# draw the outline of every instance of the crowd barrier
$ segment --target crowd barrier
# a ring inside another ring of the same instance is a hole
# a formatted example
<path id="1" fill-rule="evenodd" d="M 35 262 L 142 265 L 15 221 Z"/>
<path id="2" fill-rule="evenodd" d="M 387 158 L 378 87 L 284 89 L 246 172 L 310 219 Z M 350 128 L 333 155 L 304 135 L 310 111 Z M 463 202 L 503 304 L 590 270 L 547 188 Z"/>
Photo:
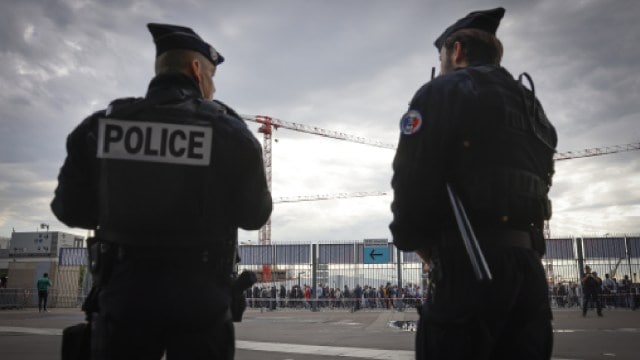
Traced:
<path id="1" fill-rule="evenodd" d="M 19 309 L 24 307 L 28 305 L 28 295 L 25 289 L 0 288 L 0 309 Z"/>
<path id="2" fill-rule="evenodd" d="M 314 299 L 264 298 L 246 298 L 248 308 L 255 308 L 263 310 L 289 309 L 298 310 L 310 310 L 314 309 L 323 310 L 346 310 L 350 311 L 365 310 L 390 310 L 403 311 L 407 309 L 415 309 L 418 305 L 422 303 L 422 299 L 414 298 L 342 298 L 338 299 L 322 298 Z"/>
<path id="3" fill-rule="evenodd" d="M 20 309 L 25 308 L 38 307 L 38 292 L 35 288 L 31 289 L 21 288 L 0 288 L 0 309 Z M 78 293 L 73 293 L 56 289 L 49 289 L 48 300 L 48 308 L 67 308 L 80 307 L 84 299 L 81 291 Z"/>
<path id="4" fill-rule="evenodd" d="M 284 298 L 277 297 L 250 297 L 246 298 L 247 307 L 251 309 L 270 310 L 282 309 L 301 310 L 345 310 L 349 311 L 368 310 L 386 310 L 403 311 L 407 309 L 414 309 L 423 302 L 422 298 L 411 297 L 399 298 L 368 297 L 356 298 L 352 297 L 307 299 L 303 298 Z M 11 309 L 37 308 L 38 304 L 37 289 L 7 288 L 0 288 L 0 310 Z M 601 294 L 600 300 L 603 307 L 611 308 L 630 309 L 634 310 L 640 307 L 640 292 L 629 292 L 631 293 Z M 85 298 L 81 290 L 78 294 L 50 289 L 48 299 L 48 308 L 80 308 Z M 582 295 L 568 295 L 560 296 L 551 294 L 549 297 L 552 308 L 582 308 Z"/>

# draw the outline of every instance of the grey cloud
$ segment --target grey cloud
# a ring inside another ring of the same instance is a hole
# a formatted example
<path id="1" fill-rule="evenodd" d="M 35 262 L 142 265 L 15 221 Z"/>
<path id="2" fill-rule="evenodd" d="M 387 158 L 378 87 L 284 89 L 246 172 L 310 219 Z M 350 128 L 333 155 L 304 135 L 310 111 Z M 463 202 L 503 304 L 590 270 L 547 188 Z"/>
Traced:
<path id="1" fill-rule="evenodd" d="M 115 97 L 143 95 L 153 72 L 154 46 L 144 24 L 148 22 L 169 22 L 193 27 L 228 58 L 216 75 L 217 96 L 241 112 L 262 114 L 393 143 L 397 141 L 398 121 L 415 89 L 428 80 L 430 67 L 438 65 L 433 40 L 444 28 L 473 9 L 496 7 L 495 1 L 374 1 L 368 0 L 316 2 L 282 1 L 244 1 L 232 2 L 186 1 L 175 12 L 175 1 L 66 1 L 22 0 L 0 6 L 0 108 L 0 165 L 31 169 L 40 182 L 53 181 L 64 158 L 64 141 L 69 131 L 87 115 L 106 106 Z M 525 70 L 533 75 L 538 94 L 548 115 L 558 129 L 561 151 L 637 141 L 640 135 L 638 99 L 640 95 L 637 36 L 640 24 L 634 18 L 640 9 L 640 4 L 631 0 L 571 2 L 502 0 L 508 10 L 498 33 L 505 45 L 505 66 L 516 74 Z M 576 218 L 616 204 L 640 203 L 640 198 L 623 183 L 637 176 L 640 164 L 636 153 L 561 162 L 552 193 L 558 202 L 577 205 L 553 216 L 558 229 L 609 229 L 622 224 L 611 217 L 582 222 Z M 290 168 L 306 169 L 316 175 L 298 174 L 310 193 L 320 188 L 332 190 L 324 180 L 336 181 L 334 192 L 387 190 L 391 173 L 389 156 L 381 156 L 373 149 L 371 162 L 345 156 L 343 161 L 321 158 L 302 166 L 295 157 L 282 157 L 282 146 L 274 145 L 274 190 L 286 190 Z M 319 217 L 329 217 L 334 208 L 307 204 L 305 212 L 283 209 L 274 216 L 274 234 L 292 239 L 298 237 L 321 239 L 336 237 L 357 239 L 373 231 L 386 234 L 390 214 L 386 204 L 354 209 L 355 215 L 338 227 L 309 225 Z M 25 226 L 39 217 L 53 220 L 47 206 L 54 184 L 46 191 L 15 187 L 14 182 L 34 183 L 39 181 L 0 176 L 0 183 L 13 184 L 0 192 L 3 214 L 8 206 L 4 199 L 32 205 L 24 206 L 11 205 L 12 217 L 0 226 L 0 236 L 13 226 Z M 571 183 L 571 175 L 598 173 L 607 165 L 627 168 L 603 180 L 612 189 L 595 200 L 583 185 Z M 276 135 L 284 142 L 301 140 L 309 142 L 314 136 L 281 129 Z M 626 219 L 627 227 L 639 229 L 639 219 Z M 345 149 L 341 144 L 324 139 L 331 149 Z M 23 37 L 29 25 L 33 25 L 33 34 L 27 42 Z M 339 205 L 351 208 L 355 202 L 346 201 Z"/>

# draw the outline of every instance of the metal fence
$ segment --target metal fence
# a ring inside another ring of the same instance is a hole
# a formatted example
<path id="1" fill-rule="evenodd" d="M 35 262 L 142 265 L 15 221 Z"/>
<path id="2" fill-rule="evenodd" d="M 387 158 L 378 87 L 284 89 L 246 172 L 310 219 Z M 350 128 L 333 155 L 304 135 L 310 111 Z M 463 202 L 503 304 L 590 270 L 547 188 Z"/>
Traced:
<path id="1" fill-rule="evenodd" d="M 0 309 L 20 309 L 25 308 L 38 307 L 38 291 L 34 288 L 0 288 Z M 50 288 L 48 292 L 47 308 L 63 308 L 78 307 L 81 305 L 84 298 L 79 292 L 70 293 L 70 292 L 54 288 Z"/>
<path id="2" fill-rule="evenodd" d="M 400 306 L 411 306 L 416 298 L 421 296 L 427 284 L 427 275 L 424 271 L 420 258 L 414 252 L 401 252 L 390 243 L 382 250 L 390 256 L 384 261 L 367 261 L 370 254 L 365 242 L 351 241 L 305 244 L 298 243 L 261 245 L 240 245 L 239 250 L 241 261 L 238 271 L 249 270 L 257 272 L 260 282 L 247 295 L 251 300 L 268 308 L 283 301 L 297 308 L 312 306 L 334 308 L 361 303 L 362 308 L 374 308 L 387 307 L 396 300 L 382 300 L 384 306 L 380 305 L 380 299 L 402 298 Z M 554 306 L 562 307 L 577 304 L 581 296 L 580 278 L 585 265 L 589 266 L 603 278 L 606 273 L 621 285 L 623 278 L 629 279 L 634 285 L 617 294 L 607 294 L 610 303 L 621 304 L 620 298 L 631 298 L 638 289 L 638 273 L 640 269 L 640 237 L 636 236 L 559 238 L 546 240 L 546 253 L 542 260 L 549 284 L 549 295 Z M 355 288 L 360 288 L 361 297 L 354 296 Z M 310 288 L 311 296 L 305 299 L 304 292 Z"/>
<path id="3" fill-rule="evenodd" d="M 276 243 L 268 245 L 239 245 L 240 262 L 238 271 L 249 270 L 257 272 L 260 282 L 248 293 L 250 307 L 260 303 L 260 308 L 272 307 L 273 300 L 297 308 L 307 307 L 360 309 L 392 307 L 396 304 L 398 308 L 413 306 L 422 295 L 428 281 L 420 259 L 415 253 L 398 251 L 393 244 L 385 242 L 381 248 L 379 240 L 374 248 L 369 247 L 366 240 L 313 243 Z M 620 284 L 625 277 L 633 284 L 629 289 L 604 296 L 608 304 L 627 304 L 628 300 L 638 289 L 640 266 L 640 236 L 558 238 L 545 240 L 547 251 L 542 260 L 549 284 L 549 295 L 555 306 L 570 306 L 578 303 L 581 295 L 579 279 L 584 266 L 588 265 L 604 279 L 604 274 L 608 274 Z M 49 302 L 52 307 L 75 307 L 81 303 L 90 285 L 88 276 L 80 285 L 81 269 L 86 266 L 86 249 L 73 249 L 60 256 L 58 271 L 58 286 L 50 290 Z M 37 306 L 37 292 L 33 289 L 0 289 L 0 307 L 26 307 Z M 307 287 L 312 293 L 305 298 Z"/>
<path id="4" fill-rule="evenodd" d="M 369 253 L 364 242 L 332 242 L 312 244 L 291 243 L 287 244 L 255 245 L 240 245 L 239 254 L 241 258 L 240 271 L 247 269 L 257 272 L 263 282 L 274 282 L 289 285 L 306 283 L 310 285 L 314 280 L 320 284 L 336 287 L 363 285 L 377 286 L 388 282 L 399 285 L 412 284 L 421 284 L 423 280 L 422 263 L 415 253 L 398 251 L 392 243 L 388 244 L 388 261 L 371 263 L 366 260 Z M 578 282 L 582 270 L 587 264 L 603 278 L 605 273 L 618 280 L 626 276 L 637 284 L 640 270 L 640 237 L 624 237 L 574 238 L 546 239 L 546 253 L 542 260 L 550 284 L 569 282 Z"/>

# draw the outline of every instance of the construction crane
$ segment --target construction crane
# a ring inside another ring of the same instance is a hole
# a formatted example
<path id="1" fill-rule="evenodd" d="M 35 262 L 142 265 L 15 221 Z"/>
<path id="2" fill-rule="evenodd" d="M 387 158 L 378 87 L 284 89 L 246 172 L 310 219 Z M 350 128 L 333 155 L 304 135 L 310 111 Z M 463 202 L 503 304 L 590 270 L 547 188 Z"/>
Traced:
<path id="1" fill-rule="evenodd" d="M 312 201 L 327 200 L 360 197 L 380 196 L 384 196 L 388 194 L 388 192 L 382 191 L 376 191 L 372 192 L 365 192 L 343 193 L 328 194 L 318 195 L 294 196 L 290 197 L 281 197 L 273 199 L 273 203 L 288 203 L 297 202 Z"/>
<path id="2" fill-rule="evenodd" d="M 395 149 L 397 145 L 383 143 L 383 142 L 352 135 L 341 132 L 329 130 L 313 126 L 284 121 L 279 119 L 260 115 L 240 115 L 244 120 L 261 124 L 258 131 L 264 135 L 263 148 L 263 153 L 265 170 L 268 187 L 271 192 L 272 185 L 272 137 L 273 131 L 282 128 L 315 135 L 373 146 L 390 149 Z M 259 244 L 271 244 L 271 219 L 268 219 L 266 224 L 259 230 Z M 296 200 L 299 201 L 313 201 L 309 200 Z M 321 198 L 315 198 L 314 200 L 321 200 Z M 354 196 L 344 196 L 344 198 Z"/>
<path id="3" fill-rule="evenodd" d="M 282 128 L 310 134 L 372 146 L 390 149 L 397 149 L 396 145 L 340 132 L 302 124 L 284 121 L 279 119 L 261 115 L 240 115 L 244 120 L 261 124 L 258 131 L 264 135 L 263 148 L 264 163 L 268 187 L 271 191 L 272 177 L 272 137 L 273 131 Z M 591 157 L 636 150 L 640 150 L 640 142 L 620 145 L 605 146 L 574 151 L 569 151 L 555 154 L 554 159 L 557 161 L 580 158 Z M 360 193 L 344 194 L 314 195 L 275 199 L 275 203 L 324 200 L 339 198 L 360 197 L 377 195 L 356 195 Z M 259 244 L 271 244 L 271 219 L 259 230 Z M 545 238 L 550 238 L 549 224 L 545 221 L 544 232 Z M 387 192 L 376 192 L 383 196 Z"/>
<path id="4" fill-rule="evenodd" d="M 640 150 L 640 143 L 631 143 L 629 144 L 606 146 L 599 147 L 575 151 L 569 151 L 561 153 L 557 153 L 553 158 L 557 161 L 572 159 L 598 156 L 616 153 L 636 150 Z"/>
<path id="5" fill-rule="evenodd" d="M 555 154 L 554 159 L 557 161 L 598 156 L 611 154 L 636 150 L 640 150 L 640 143 L 631 143 L 628 144 L 605 146 L 580 150 L 574 151 L 569 151 Z M 549 222 L 545 220 L 544 225 L 543 234 L 545 239 L 550 239 L 551 237 Z"/>

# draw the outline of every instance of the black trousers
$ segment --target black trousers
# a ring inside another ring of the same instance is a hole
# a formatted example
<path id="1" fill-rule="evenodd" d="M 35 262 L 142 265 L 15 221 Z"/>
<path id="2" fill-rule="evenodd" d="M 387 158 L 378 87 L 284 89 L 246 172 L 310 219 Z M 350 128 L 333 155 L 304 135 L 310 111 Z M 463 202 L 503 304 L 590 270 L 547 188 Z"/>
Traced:
<path id="1" fill-rule="evenodd" d="M 485 249 L 485 255 L 494 279 L 489 283 L 477 283 L 459 239 L 449 239 L 446 243 L 439 247 L 435 267 L 432 271 L 433 290 L 427 303 L 422 307 L 416 340 L 416 359 L 514 359 L 525 360 L 551 359 L 553 339 L 548 291 L 544 270 L 538 254 L 532 250 L 514 247 Z"/>
<path id="2" fill-rule="evenodd" d="M 46 290 L 39 290 L 38 293 L 38 304 L 39 310 L 47 310 L 48 298 L 48 291 Z"/>
<path id="3" fill-rule="evenodd" d="M 602 314 L 602 305 L 599 293 L 595 290 L 583 290 L 583 305 L 582 312 L 583 310 L 583 315 L 586 315 L 588 309 L 589 303 L 595 303 L 598 315 Z"/>
<path id="4" fill-rule="evenodd" d="M 202 256 L 189 256 L 174 253 L 163 257 L 126 254 L 115 261 L 111 276 L 99 295 L 99 311 L 92 318 L 91 350 L 93 359 L 160 360 L 165 352 L 167 360 L 186 359 L 228 360 L 234 357 L 235 340 L 233 323 L 229 312 L 230 290 L 228 286 L 222 286 L 212 272 L 210 264 L 203 262 Z"/>

